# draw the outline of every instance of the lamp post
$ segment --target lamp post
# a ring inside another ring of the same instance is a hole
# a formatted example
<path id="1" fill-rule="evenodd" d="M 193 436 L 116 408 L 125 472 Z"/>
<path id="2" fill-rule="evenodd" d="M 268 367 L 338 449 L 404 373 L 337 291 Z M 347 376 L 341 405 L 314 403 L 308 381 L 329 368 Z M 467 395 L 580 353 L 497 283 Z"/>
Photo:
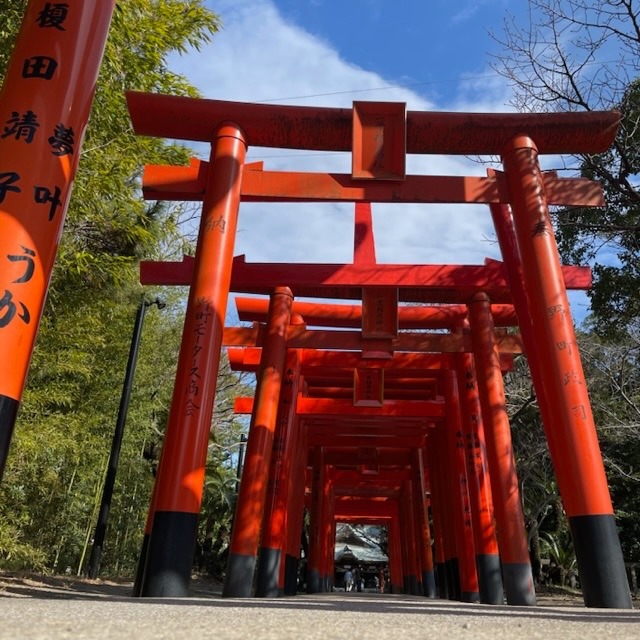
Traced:
<path id="1" fill-rule="evenodd" d="M 88 577 L 94 579 L 98 574 L 103 545 L 106 532 L 121 446 L 137 358 L 146 309 L 154 304 L 161 310 L 167 305 L 158 298 L 152 301 L 147 301 L 143 295 L 137 311 L 121 397 L 105 480 L 100 509 L 96 526 L 91 554 L 89 562 Z"/>

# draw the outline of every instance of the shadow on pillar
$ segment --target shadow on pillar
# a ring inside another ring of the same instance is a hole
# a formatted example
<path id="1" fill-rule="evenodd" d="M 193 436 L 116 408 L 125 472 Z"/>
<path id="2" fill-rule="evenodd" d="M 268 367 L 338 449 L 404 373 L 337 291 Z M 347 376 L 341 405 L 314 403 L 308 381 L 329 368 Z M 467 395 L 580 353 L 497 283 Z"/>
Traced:
<path id="1" fill-rule="evenodd" d="M 423 571 L 422 574 L 423 596 L 430 598 L 435 598 L 437 593 L 436 584 L 436 577 L 434 571 Z"/>
<path id="2" fill-rule="evenodd" d="M 614 515 L 585 515 L 568 518 L 576 555 L 584 601 L 587 607 L 614 608 L 632 608 L 630 593 L 624 564 L 621 560 L 622 556 Z"/>
<path id="3" fill-rule="evenodd" d="M 492 604 L 499 605 L 504 604 L 504 592 L 499 554 L 481 554 L 476 556 L 480 595 L 480 602 L 484 604 Z"/>
<path id="4" fill-rule="evenodd" d="M 236 553 L 229 556 L 226 575 L 223 587 L 222 596 L 227 597 L 249 598 L 252 594 L 253 586 L 253 580 L 256 564 L 256 557 Z"/>
<path id="5" fill-rule="evenodd" d="M 262 547 L 259 552 L 258 563 L 258 570 L 256 580 L 256 597 L 279 597 L 278 581 L 280 569 L 281 553 L 281 549 L 271 549 Z"/>
<path id="6" fill-rule="evenodd" d="M 285 557 L 285 572 L 284 595 L 289 596 L 296 595 L 298 591 L 298 581 L 299 559 L 293 556 L 288 554 Z"/>
<path id="7" fill-rule="evenodd" d="M 152 597 L 184 597 L 189 595 L 189 588 L 193 559 L 193 541 L 197 538 L 198 513 L 168 512 L 157 511 L 154 516 L 153 530 L 149 539 L 147 558 L 142 595 Z M 191 553 L 184 552 L 185 549 L 192 549 Z"/>

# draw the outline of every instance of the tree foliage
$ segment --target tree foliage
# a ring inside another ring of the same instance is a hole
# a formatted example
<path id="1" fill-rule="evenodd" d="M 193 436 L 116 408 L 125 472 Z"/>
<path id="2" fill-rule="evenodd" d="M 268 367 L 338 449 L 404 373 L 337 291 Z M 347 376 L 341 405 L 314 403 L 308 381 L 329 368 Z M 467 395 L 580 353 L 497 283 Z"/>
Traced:
<path id="1" fill-rule="evenodd" d="M 158 259 L 190 251 L 181 229 L 182 207 L 142 201 L 139 178 L 144 164 L 186 164 L 189 150 L 162 140 L 133 135 L 123 93 L 129 89 L 195 96 L 197 90 L 167 67 L 168 55 L 205 43 L 219 28 L 219 19 L 207 9 L 203 0 L 128 0 L 116 4 L 77 176 L 3 482 L 0 486 L 0 567 L 81 571 L 88 558 L 121 393 L 134 319 L 143 291 L 138 282 L 138 264 L 141 259 Z M 162 291 L 167 306 L 164 310 L 148 309 L 120 460 L 102 564 L 104 572 L 131 574 L 136 566 L 161 440 L 170 404 L 184 311 L 184 291 Z M 232 400 L 237 378 L 228 369 L 223 372 L 216 406 L 216 431 L 211 448 L 217 450 L 216 442 L 232 442 L 241 426 L 232 416 L 221 419 Z M 26 0 L 0 0 L 0 80 L 26 5 Z M 228 474 L 229 462 L 220 454 L 209 461 L 210 478 Z M 207 508 L 217 509 L 222 496 L 207 498 Z M 151 300 L 157 292 L 147 292 Z"/>
<path id="2" fill-rule="evenodd" d="M 594 286 L 590 293 L 595 322 L 594 327 L 600 333 L 613 335 L 640 317 L 640 298 L 636 295 L 640 285 L 640 2 L 636 0 L 529 0 L 528 23 L 523 25 L 510 15 L 505 19 L 503 35 L 492 34 L 504 49 L 494 60 L 494 68 L 508 79 L 514 90 L 513 106 L 522 111 L 570 111 L 618 109 L 621 113 L 621 123 L 614 145 L 604 153 L 579 157 L 569 169 L 578 170 L 585 176 L 602 183 L 607 204 L 603 209 L 585 208 L 563 209 L 555 212 L 559 247 L 566 261 L 575 264 L 594 264 Z"/>

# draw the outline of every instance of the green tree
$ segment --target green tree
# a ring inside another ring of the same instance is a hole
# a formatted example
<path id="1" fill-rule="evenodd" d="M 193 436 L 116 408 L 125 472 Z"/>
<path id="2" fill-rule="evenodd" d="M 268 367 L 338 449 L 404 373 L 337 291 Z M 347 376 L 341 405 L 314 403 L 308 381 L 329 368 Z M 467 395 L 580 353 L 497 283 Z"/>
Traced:
<path id="1" fill-rule="evenodd" d="M 621 113 L 621 123 L 614 145 L 605 153 L 578 157 L 560 170 L 578 171 L 603 185 L 607 203 L 604 209 L 586 208 L 563 209 L 555 212 L 559 247 L 565 261 L 576 264 L 591 263 L 594 268 L 594 285 L 590 294 L 595 321 L 594 328 L 601 333 L 613 335 L 631 323 L 637 323 L 640 315 L 640 298 L 636 295 L 640 285 L 640 146 L 640 1 L 629 0 L 529 0 L 528 23 L 524 24 L 508 13 L 502 35 L 492 34 L 504 51 L 494 58 L 494 68 L 508 80 L 514 89 L 513 105 L 520 111 L 569 111 L 618 109 Z"/>

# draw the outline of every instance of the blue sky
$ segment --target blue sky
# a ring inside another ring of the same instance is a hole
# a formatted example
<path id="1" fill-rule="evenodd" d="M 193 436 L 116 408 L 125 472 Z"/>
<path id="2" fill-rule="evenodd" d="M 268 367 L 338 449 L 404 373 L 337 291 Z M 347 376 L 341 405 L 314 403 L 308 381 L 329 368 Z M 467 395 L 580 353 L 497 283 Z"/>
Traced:
<path id="1" fill-rule="evenodd" d="M 350 107 L 354 100 L 405 101 L 409 110 L 511 112 L 509 87 L 490 68 L 488 54 L 500 50 L 487 31 L 501 32 L 506 10 L 520 16 L 529 3 L 519 0 L 264 0 L 211 0 L 206 3 L 221 17 L 223 28 L 202 51 L 171 59 L 171 68 L 188 76 L 206 98 L 271 103 Z M 378 262 L 429 264 L 479 264 L 487 257 L 500 258 L 487 207 L 471 205 L 373 205 Z M 249 262 L 351 262 L 353 250 L 353 205 L 311 204 L 300 205 L 242 204 L 235 254 L 245 254 Z M 350 157 L 345 154 L 305 153 L 271 149 L 249 149 L 248 160 L 264 159 L 266 169 L 281 170 L 350 172 Z M 408 156 L 407 172 L 446 175 L 485 175 L 486 167 L 465 157 Z M 586 297 L 572 297 L 575 318 L 585 315 Z M 194 153 L 205 158 L 209 150 L 199 147 Z"/>

